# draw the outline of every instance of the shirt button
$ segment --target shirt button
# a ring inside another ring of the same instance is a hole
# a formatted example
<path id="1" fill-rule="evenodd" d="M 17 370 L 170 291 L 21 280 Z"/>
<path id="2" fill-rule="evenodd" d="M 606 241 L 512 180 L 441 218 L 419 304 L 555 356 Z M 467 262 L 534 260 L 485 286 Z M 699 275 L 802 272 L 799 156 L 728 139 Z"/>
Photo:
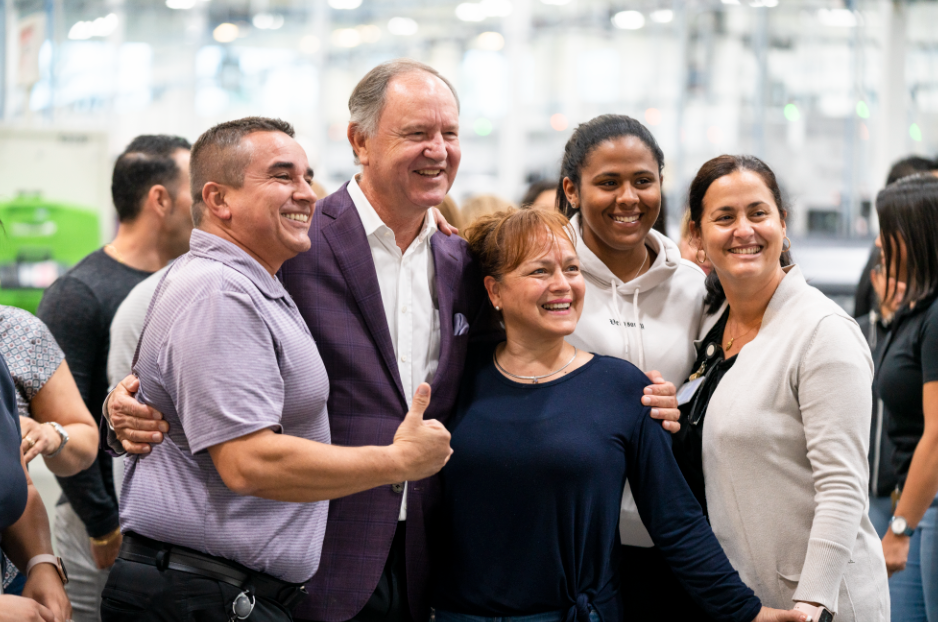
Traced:
<path id="1" fill-rule="evenodd" d="M 408 363 L 408 359 L 407 355 L 401 355 L 401 361 L 406 363 L 407 361 Z"/>
<path id="2" fill-rule="evenodd" d="M 391 486 L 393 492 L 400 494 L 403 493 L 404 489 L 404 483 L 396 483 Z"/>
<path id="3" fill-rule="evenodd" d="M 401 312 L 406 314 L 408 312 L 408 308 L 406 305 L 401 308 Z"/>

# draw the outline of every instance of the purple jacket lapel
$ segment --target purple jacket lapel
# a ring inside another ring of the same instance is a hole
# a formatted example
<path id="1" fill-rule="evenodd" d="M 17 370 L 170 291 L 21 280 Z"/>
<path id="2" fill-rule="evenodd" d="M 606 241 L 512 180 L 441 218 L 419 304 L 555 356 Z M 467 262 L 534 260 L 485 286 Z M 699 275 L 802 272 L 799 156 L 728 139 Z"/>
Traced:
<path id="1" fill-rule="evenodd" d="M 336 194 L 343 200 L 331 202 L 323 208 L 323 215 L 331 217 L 335 222 L 323 228 L 323 235 L 330 245 L 337 263 L 353 296 L 362 312 L 370 332 L 394 380 L 399 393 L 406 402 L 383 304 L 378 280 L 370 248 L 362 223 L 352 200 L 344 186 Z"/>
<path id="2" fill-rule="evenodd" d="M 452 351 L 451 344 L 454 333 L 453 317 L 454 293 L 454 286 L 462 277 L 460 270 L 461 266 L 457 257 L 452 254 L 445 243 L 446 235 L 437 231 L 431 238 L 431 249 L 434 261 L 434 266 L 436 277 L 436 289 L 440 318 L 441 339 L 440 344 L 440 359 L 432 387 L 436 387 L 439 383 L 443 374 L 439 373 L 447 369 L 449 356 Z"/>

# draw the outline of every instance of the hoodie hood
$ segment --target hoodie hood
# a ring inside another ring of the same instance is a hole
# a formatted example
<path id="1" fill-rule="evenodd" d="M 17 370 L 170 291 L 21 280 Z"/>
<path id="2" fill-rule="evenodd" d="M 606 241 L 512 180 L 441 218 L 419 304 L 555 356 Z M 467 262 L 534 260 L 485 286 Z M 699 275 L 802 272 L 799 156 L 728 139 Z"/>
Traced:
<path id="1" fill-rule="evenodd" d="M 632 296 L 636 290 L 648 292 L 664 283 L 674 275 L 683 263 L 678 246 L 669 238 L 654 230 L 650 230 L 646 238 L 646 245 L 657 255 L 649 270 L 640 276 L 626 283 L 622 282 L 587 246 L 583 240 L 581 219 L 579 212 L 571 220 L 576 237 L 576 250 L 580 260 L 581 270 L 585 277 L 598 286 L 608 290 L 613 283 L 620 296 Z"/>
<path id="2" fill-rule="evenodd" d="M 566 339 L 578 348 L 598 354 L 625 359 L 645 371 L 657 370 L 668 381 L 679 387 L 688 377 L 696 357 L 694 342 L 699 336 L 704 316 L 705 277 L 700 269 L 681 258 L 677 245 L 666 237 L 653 230 L 647 235 L 645 244 L 657 255 L 649 270 L 639 277 L 624 284 L 582 241 L 580 214 L 571 220 L 576 236 L 576 247 L 586 287 L 583 309 L 575 331 Z M 649 548 L 653 543 L 639 515 L 627 482 L 622 499 L 619 527 L 622 544 Z"/>

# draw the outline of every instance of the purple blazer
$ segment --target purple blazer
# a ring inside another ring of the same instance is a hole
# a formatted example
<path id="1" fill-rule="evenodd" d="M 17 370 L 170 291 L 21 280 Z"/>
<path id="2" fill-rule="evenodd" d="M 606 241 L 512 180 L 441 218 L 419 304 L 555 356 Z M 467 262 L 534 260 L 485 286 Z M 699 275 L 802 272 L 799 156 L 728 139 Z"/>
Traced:
<path id="1" fill-rule="evenodd" d="M 399 374 L 371 252 L 360 218 L 345 186 L 317 203 L 309 233 L 311 249 L 284 263 L 280 277 L 306 321 L 326 367 L 330 383 L 328 408 L 333 444 L 349 446 L 389 445 L 408 408 Z M 331 501 L 319 570 L 307 586 L 310 596 L 293 612 L 297 620 L 344 622 L 359 613 L 375 590 L 384 567 L 397 525 L 403 495 L 386 486 Z M 469 338 L 468 321 L 478 316 L 484 293 L 481 279 L 462 238 L 436 233 L 431 238 L 441 330 L 440 360 L 431 388 L 431 402 L 425 416 L 445 422 L 456 402 Z M 421 622 L 428 618 L 429 560 L 427 522 L 440 496 L 439 476 L 409 483 L 406 537 L 406 565 L 408 597 L 413 618 Z"/>

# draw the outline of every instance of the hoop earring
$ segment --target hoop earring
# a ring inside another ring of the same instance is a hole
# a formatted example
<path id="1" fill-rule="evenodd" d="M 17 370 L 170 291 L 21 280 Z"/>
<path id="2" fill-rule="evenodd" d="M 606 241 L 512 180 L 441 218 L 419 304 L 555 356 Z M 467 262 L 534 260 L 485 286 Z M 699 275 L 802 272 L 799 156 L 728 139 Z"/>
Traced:
<path id="1" fill-rule="evenodd" d="M 782 251 L 784 252 L 788 252 L 790 251 L 792 247 L 792 243 L 790 239 L 786 235 L 784 239 L 785 240 L 787 240 L 788 244 L 786 248 L 783 241 Z"/>
<path id="2" fill-rule="evenodd" d="M 706 252 L 702 249 L 698 249 L 696 253 L 696 257 L 697 263 L 702 264 L 706 262 L 707 260 Z M 703 253 L 703 257 L 701 260 L 701 253 Z"/>

